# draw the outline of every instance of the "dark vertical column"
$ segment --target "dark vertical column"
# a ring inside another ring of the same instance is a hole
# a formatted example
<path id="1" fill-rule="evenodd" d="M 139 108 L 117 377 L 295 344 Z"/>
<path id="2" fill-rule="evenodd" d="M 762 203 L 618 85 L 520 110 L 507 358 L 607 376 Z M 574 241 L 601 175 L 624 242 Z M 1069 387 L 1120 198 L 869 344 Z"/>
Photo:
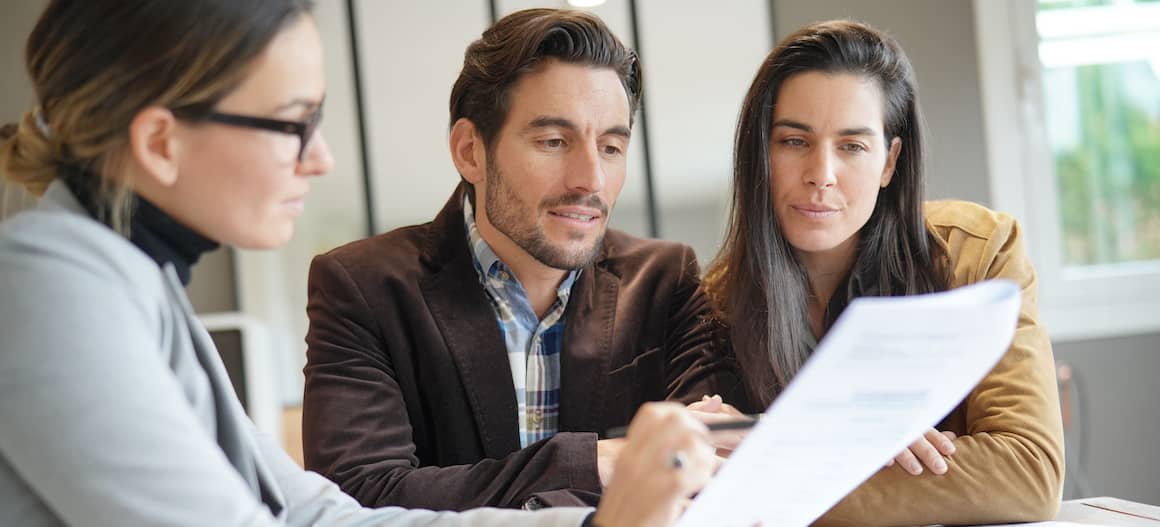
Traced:
<path id="1" fill-rule="evenodd" d="M 361 59 L 358 33 L 356 0 L 347 0 L 347 21 L 350 44 L 354 90 L 355 114 L 358 131 L 359 150 L 361 161 L 364 192 L 364 202 L 366 217 L 365 235 L 369 237 L 376 233 L 375 219 L 376 219 L 373 188 L 373 168 L 370 161 L 362 77 L 361 70 Z"/>
<path id="2" fill-rule="evenodd" d="M 654 183 L 647 114 L 647 90 L 642 95 L 639 111 L 638 133 L 634 135 L 640 138 L 644 159 L 645 182 L 646 192 L 646 210 L 648 219 L 649 237 L 661 237 L 661 232 L 659 226 L 656 202 L 655 181 Z M 641 44 L 642 41 L 636 0 L 629 0 L 629 16 L 632 33 L 632 45 L 643 64 L 644 60 Z"/>
<path id="3" fill-rule="evenodd" d="M 497 4 L 497 0 L 488 0 L 488 4 L 491 23 L 493 25 L 498 21 L 499 17 L 499 10 Z"/>

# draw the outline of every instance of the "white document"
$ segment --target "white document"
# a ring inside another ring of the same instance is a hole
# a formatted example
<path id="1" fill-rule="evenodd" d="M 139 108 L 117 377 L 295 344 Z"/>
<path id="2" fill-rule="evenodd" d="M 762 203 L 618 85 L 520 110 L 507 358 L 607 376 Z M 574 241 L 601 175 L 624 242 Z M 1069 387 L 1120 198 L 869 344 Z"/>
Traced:
<path id="1" fill-rule="evenodd" d="M 856 299 L 849 305 L 804 366 L 706 488 L 696 498 L 679 521 L 677 527 L 750 527 L 761 521 L 767 526 L 792 527 L 809 525 L 952 410 L 993 367 L 1009 347 L 1016 328 L 1021 301 L 1020 289 L 1011 281 L 994 280 L 936 294 L 905 297 Z"/>

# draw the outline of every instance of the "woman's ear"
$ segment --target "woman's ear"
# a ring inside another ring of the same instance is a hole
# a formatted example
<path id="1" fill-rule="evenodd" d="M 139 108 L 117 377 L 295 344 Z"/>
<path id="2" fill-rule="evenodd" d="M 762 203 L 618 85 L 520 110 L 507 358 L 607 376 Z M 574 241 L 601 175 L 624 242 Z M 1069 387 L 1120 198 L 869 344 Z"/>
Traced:
<path id="1" fill-rule="evenodd" d="M 897 161 L 901 151 L 902 145 L 900 137 L 894 137 L 891 142 L 885 165 L 880 182 L 880 188 L 886 188 L 889 184 L 894 174 Z"/>
<path id="2" fill-rule="evenodd" d="M 468 182 L 474 185 L 479 185 L 485 179 L 487 162 L 486 153 L 481 136 L 473 122 L 465 118 L 460 118 L 453 125 L 449 139 L 452 160 L 459 174 Z"/>
<path id="3" fill-rule="evenodd" d="M 151 179 L 159 185 L 168 187 L 176 183 L 178 176 L 178 154 L 180 150 L 180 141 L 177 135 L 178 124 L 177 119 L 169 109 L 153 106 L 140 111 L 130 123 L 128 138 L 130 155 L 143 172 L 143 176 Z"/>

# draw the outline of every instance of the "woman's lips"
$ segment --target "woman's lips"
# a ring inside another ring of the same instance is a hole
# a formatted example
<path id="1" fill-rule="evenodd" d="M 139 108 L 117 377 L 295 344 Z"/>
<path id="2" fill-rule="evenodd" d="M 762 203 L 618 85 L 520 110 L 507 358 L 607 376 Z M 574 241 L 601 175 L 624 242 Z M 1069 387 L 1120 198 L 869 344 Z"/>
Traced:
<path id="1" fill-rule="evenodd" d="M 794 210 L 806 217 L 814 219 L 821 219 L 836 215 L 839 211 L 839 209 L 831 207 L 819 205 L 790 205 Z"/>

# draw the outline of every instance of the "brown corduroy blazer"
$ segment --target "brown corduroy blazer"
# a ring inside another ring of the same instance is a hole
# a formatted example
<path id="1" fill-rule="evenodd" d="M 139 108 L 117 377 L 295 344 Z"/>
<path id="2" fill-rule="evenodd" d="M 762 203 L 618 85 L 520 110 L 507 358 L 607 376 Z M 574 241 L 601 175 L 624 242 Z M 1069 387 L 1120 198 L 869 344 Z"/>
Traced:
<path id="1" fill-rule="evenodd" d="M 566 309 L 561 365 L 559 434 L 521 449 L 518 437 L 516 398 L 506 348 L 497 318 L 476 275 L 463 223 L 461 185 L 432 223 L 400 229 L 353 243 L 314 258 L 309 277 L 307 355 L 303 434 L 306 466 L 330 478 L 365 505 L 457 510 L 483 506 L 594 505 L 601 489 L 596 464 L 597 433 L 628 422 L 642 402 L 669 399 L 685 402 L 718 392 L 730 399 L 742 393 L 729 356 L 722 352 L 710 323 L 710 307 L 699 285 L 699 269 L 691 248 L 676 243 L 641 239 L 609 229 L 600 256 L 579 274 Z"/>

